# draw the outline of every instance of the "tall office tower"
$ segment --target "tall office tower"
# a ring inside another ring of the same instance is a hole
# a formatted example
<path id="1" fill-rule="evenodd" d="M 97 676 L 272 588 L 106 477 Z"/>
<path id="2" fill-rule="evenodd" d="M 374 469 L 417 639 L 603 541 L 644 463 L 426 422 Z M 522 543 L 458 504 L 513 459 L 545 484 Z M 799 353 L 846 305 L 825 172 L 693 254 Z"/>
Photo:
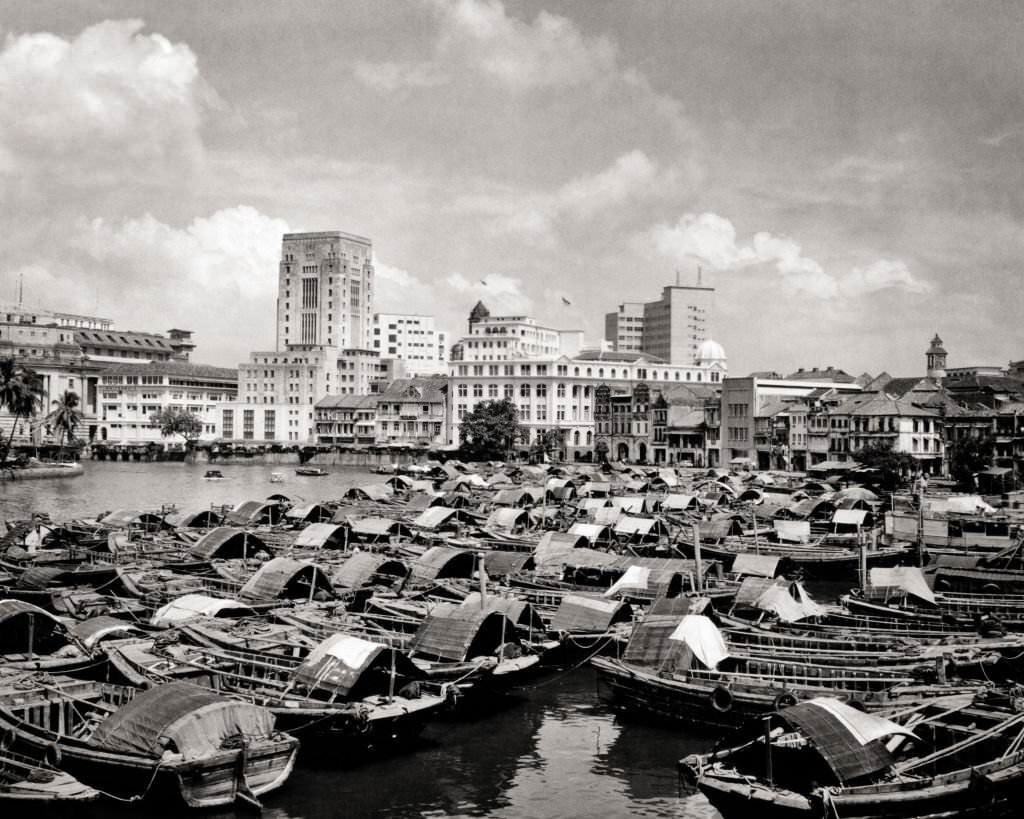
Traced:
<path id="1" fill-rule="evenodd" d="M 605 339 L 616 352 L 644 352 L 674 364 L 689 365 L 696 364 L 701 344 L 709 338 L 714 295 L 714 287 L 703 287 L 699 280 L 696 286 L 671 285 L 664 287 L 661 298 L 651 302 L 626 302 L 619 305 L 618 310 L 605 315 Z"/>
<path id="2" fill-rule="evenodd" d="M 338 231 L 284 234 L 279 273 L 279 289 L 277 307 L 277 349 L 282 351 L 299 346 L 329 346 L 344 349 L 369 349 L 371 343 L 373 283 L 372 242 L 368 239 Z"/>

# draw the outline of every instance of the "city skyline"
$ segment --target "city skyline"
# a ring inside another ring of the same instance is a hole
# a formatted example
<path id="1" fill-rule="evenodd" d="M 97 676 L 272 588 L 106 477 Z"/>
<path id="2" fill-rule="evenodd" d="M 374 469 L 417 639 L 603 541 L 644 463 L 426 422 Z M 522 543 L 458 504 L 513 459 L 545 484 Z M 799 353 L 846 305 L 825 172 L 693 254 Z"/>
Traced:
<path id="1" fill-rule="evenodd" d="M 26 304 L 109 316 L 126 329 L 185 325 L 195 330 L 202 361 L 236 367 L 254 349 L 272 349 L 278 257 L 283 233 L 341 229 L 372 238 L 378 281 L 373 312 L 430 313 L 453 335 L 478 298 L 497 313 L 532 314 L 548 325 L 581 327 L 596 345 L 605 314 L 624 301 L 651 299 L 676 277 L 692 285 L 699 268 L 718 293 L 710 336 L 724 345 L 732 373 L 833 365 L 851 372 L 919 373 L 926 341 L 937 331 L 950 351 L 951 366 L 1002 364 L 1020 355 L 1022 210 L 1019 196 L 1024 119 L 1017 79 L 1024 53 L 1016 4 L 908 3 L 895 7 L 866 3 L 461 3 L 162 4 L 109 2 L 70 7 L 13 4 L 2 21 L 0 160 L 6 221 L 0 297 L 12 302 L 23 280 Z"/>

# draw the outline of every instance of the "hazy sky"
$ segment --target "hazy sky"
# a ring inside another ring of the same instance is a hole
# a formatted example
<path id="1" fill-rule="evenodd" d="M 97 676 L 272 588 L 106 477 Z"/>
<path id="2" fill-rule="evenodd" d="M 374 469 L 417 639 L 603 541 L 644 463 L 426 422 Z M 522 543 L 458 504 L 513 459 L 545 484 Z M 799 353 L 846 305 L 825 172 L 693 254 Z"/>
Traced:
<path id="1" fill-rule="evenodd" d="M 717 290 L 713 334 L 729 352 L 731 373 L 821 365 L 906 375 L 922 373 L 927 342 L 938 331 L 954 365 L 997 364 L 1024 357 L 1024 4 L 1016 2 L 728 2 L 721 0 L 526 2 L 416 0 L 351 2 L 49 2 L 25 0 L 0 9 L 0 301 L 12 301 L 22 275 L 27 304 L 109 316 L 125 329 L 193 328 L 201 361 L 232 365 L 271 345 L 280 233 L 337 228 L 371 237 L 377 258 L 379 310 L 433 313 L 457 335 L 477 297 L 495 312 L 528 313 L 556 326 L 582 328 L 596 342 L 606 313 L 623 300 L 652 300 L 677 274 L 692 283 L 699 265 Z"/>

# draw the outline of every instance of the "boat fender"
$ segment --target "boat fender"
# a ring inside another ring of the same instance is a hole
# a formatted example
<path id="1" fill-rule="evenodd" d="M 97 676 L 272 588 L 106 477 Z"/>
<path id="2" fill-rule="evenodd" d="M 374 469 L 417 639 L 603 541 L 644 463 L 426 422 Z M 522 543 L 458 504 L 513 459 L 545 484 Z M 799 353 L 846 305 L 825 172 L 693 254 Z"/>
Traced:
<path id="1" fill-rule="evenodd" d="M 731 691 L 727 688 L 723 686 L 717 686 L 711 693 L 711 704 L 715 711 L 725 714 L 731 711 L 734 703 L 734 697 Z"/>
<path id="2" fill-rule="evenodd" d="M 777 711 L 794 705 L 797 703 L 797 699 L 795 695 L 787 691 L 776 696 L 773 702 L 773 709 Z"/>
<path id="3" fill-rule="evenodd" d="M 54 742 L 45 746 L 43 753 L 43 761 L 50 767 L 56 768 L 60 766 L 62 759 L 62 753 L 58 744 Z"/>
<path id="4" fill-rule="evenodd" d="M 12 728 L 2 728 L 0 731 L 0 750 L 8 750 L 13 747 L 16 737 L 16 735 Z"/>

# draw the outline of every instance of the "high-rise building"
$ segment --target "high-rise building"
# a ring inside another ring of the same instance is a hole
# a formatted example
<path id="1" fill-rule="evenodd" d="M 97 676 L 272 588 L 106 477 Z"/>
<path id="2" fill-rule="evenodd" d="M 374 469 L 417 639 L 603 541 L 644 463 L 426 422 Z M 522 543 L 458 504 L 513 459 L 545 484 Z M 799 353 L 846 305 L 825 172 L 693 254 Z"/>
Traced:
<path id="1" fill-rule="evenodd" d="M 322 232 L 285 234 L 282 243 L 277 310 L 277 350 L 282 351 L 295 346 L 321 345 L 342 348 L 370 349 L 373 284 L 372 244 L 369 239 L 337 231 Z"/>
<path id="2" fill-rule="evenodd" d="M 695 286 L 672 285 L 664 287 L 661 298 L 650 302 L 627 302 L 620 304 L 618 310 L 605 315 L 605 338 L 617 352 L 641 352 L 656 356 L 674 364 L 689 365 L 696 363 L 700 347 L 710 336 L 710 326 L 713 309 L 714 288 L 704 286 L 698 282 Z"/>
<path id="3" fill-rule="evenodd" d="M 405 372 L 410 376 L 423 376 L 447 373 L 448 354 L 446 333 L 436 330 L 434 317 L 427 315 L 374 313 L 372 348 L 383 360 L 392 359 L 403 362 Z"/>

